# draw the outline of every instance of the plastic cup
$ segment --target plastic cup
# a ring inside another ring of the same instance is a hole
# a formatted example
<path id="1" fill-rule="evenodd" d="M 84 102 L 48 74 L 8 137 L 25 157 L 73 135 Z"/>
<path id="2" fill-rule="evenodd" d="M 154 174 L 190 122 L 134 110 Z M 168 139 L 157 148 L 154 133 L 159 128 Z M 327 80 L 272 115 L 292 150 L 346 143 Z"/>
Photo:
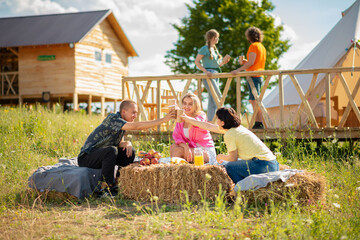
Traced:
<path id="1" fill-rule="evenodd" d="M 244 57 L 245 56 L 239 56 L 239 62 L 242 66 L 243 65 Z"/>
<path id="2" fill-rule="evenodd" d="M 182 122 L 183 121 L 180 116 L 183 114 L 183 110 L 182 109 L 178 109 L 176 114 L 177 114 L 176 122 L 177 121 L 178 122 Z"/>
<path id="3" fill-rule="evenodd" d="M 194 148 L 194 164 L 195 166 L 199 166 L 204 165 L 204 159 L 203 152 L 202 148 Z"/>
<path id="4" fill-rule="evenodd" d="M 169 112 L 177 109 L 178 108 L 176 104 L 176 99 L 169 99 L 168 101 L 169 107 L 168 105 Z M 175 120 L 177 117 L 177 111 L 175 111 L 176 117 L 175 115 Z"/>

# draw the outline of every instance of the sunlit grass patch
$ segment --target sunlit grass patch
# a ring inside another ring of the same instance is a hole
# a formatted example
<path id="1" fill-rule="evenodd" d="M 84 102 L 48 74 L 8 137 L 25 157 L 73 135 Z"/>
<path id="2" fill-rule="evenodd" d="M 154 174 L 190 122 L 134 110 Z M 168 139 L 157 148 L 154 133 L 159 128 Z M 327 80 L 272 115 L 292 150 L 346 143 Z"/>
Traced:
<path id="1" fill-rule="evenodd" d="M 55 164 L 60 157 L 76 157 L 87 136 L 102 120 L 101 116 L 92 116 L 76 113 L 54 113 L 42 108 L 34 110 L 11 108 L 0 108 L 0 239 L 141 239 L 145 238 L 164 239 L 329 239 L 360 239 L 360 178 L 359 145 L 357 141 L 350 143 L 327 138 L 320 144 L 306 139 L 298 141 L 289 133 L 289 138 L 266 143 L 276 154 L 279 161 L 293 168 L 312 171 L 326 177 L 326 202 L 302 206 L 291 194 L 281 202 L 270 199 L 266 201 L 259 200 L 252 203 L 241 197 L 235 198 L 231 201 L 220 192 L 212 201 L 202 200 L 196 203 L 186 199 L 186 192 L 183 192 L 184 201 L 177 204 L 169 204 L 159 201 L 154 194 L 148 202 L 138 202 L 127 199 L 121 195 L 111 199 L 99 199 L 92 197 L 80 201 L 61 196 L 42 195 L 28 188 L 27 179 L 37 167 Z M 171 138 L 161 140 L 133 141 L 134 147 L 139 150 L 155 149 L 165 157 L 169 156 L 169 147 L 172 143 Z M 216 151 L 221 154 L 227 150 L 221 138 L 216 143 Z"/>

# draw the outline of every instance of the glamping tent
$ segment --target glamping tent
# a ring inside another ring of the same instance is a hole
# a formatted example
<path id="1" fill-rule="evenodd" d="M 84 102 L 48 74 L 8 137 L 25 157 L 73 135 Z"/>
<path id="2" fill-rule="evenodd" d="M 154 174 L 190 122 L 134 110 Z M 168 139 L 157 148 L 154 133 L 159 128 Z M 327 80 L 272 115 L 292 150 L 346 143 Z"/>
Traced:
<path id="1" fill-rule="evenodd" d="M 339 67 L 360 67 L 360 0 L 356 0 L 349 8 L 342 13 L 342 18 L 333 28 L 305 58 L 297 65 L 295 69 L 317 69 Z M 296 77 L 305 94 L 309 89 L 309 102 L 319 126 L 321 127 L 325 126 L 325 74 L 318 74 L 315 86 L 312 90 L 310 86 L 313 76 L 310 74 L 299 74 Z M 349 102 L 348 98 L 337 74 L 330 74 L 331 84 L 330 83 L 331 103 L 331 125 L 336 127 L 344 113 L 345 109 Z M 293 122 L 302 101 L 290 77 L 286 77 L 283 82 L 284 92 L 284 122 L 285 126 L 291 126 Z M 263 99 L 263 103 L 266 108 L 275 127 L 280 125 L 279 89 L 277 85 L 270 94 Z M 344 72 L 343 75 L 349 87 L 351 93 L 360 77 L 359 72 Z M 352 109 L 343 126 L 355 127 L 359 127 L 360 124 Z M 306 112 L 302 112 L 300 121 L 303 126 L 307 125 L 308 121 Z M 360 106 L 360 93 L 354 99 L 358 106 Z"/>

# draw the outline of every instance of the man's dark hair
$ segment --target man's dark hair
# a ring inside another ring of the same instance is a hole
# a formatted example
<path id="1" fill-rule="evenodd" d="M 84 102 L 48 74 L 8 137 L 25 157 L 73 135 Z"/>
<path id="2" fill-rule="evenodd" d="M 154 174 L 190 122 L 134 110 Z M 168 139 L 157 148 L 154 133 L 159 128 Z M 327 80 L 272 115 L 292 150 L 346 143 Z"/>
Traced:
<path id="1" fill-rule="evenodd" d="M 127 110 L 132 104 L 136 104 L 134 105 L 138 104 L 134 101 L 129 99 L 125 100 L 123 100 L 120 105 L 119 111 L 121 114 L 122 110 Z"/>
<path id="2" fill-rule="evenodd" d="M 234 109 L 233 108 L 229 108 L 223 107 L 217 110 L 216 115 L 218 119 L 224 122 L 224 124 L 223 128 L 226 129 L 236 128 L 241 125 L 241 120 Z"/>

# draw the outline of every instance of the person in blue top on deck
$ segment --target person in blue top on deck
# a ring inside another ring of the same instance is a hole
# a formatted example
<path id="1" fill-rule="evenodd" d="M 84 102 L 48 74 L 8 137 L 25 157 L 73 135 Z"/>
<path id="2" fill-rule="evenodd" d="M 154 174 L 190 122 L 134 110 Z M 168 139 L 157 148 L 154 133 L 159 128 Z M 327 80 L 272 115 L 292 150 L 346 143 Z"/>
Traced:
<path id="1" fill-rule="evenodd" d="M 231 56 L 227 55 L 223 58 L 219 53 L 218 49 L 216 48 L 216 44 L 218 43 L 220 35 L 215 29 L 211 29 L 206 33 L 205 37 L 206 45 L 200 48 L 196 57 L 195 62 L 196 66 L 201 70 L 209 77 L 214 73 L 220 73 L 221 71 L 220 67 L 225 64 L 229 62 Z M 208 100 L 207 117 L 209 121 L 212 121 L 214 116 L 217 109 L 217 106 L 211 94 L 209 85 L 206 79 L 203 79 L 202 81 L 209 94 Z M 215 91 L 215 92 L 219 99 L 222 97 L 219 87 L 219 78 L 211 78 L 210 83 Z"/>

